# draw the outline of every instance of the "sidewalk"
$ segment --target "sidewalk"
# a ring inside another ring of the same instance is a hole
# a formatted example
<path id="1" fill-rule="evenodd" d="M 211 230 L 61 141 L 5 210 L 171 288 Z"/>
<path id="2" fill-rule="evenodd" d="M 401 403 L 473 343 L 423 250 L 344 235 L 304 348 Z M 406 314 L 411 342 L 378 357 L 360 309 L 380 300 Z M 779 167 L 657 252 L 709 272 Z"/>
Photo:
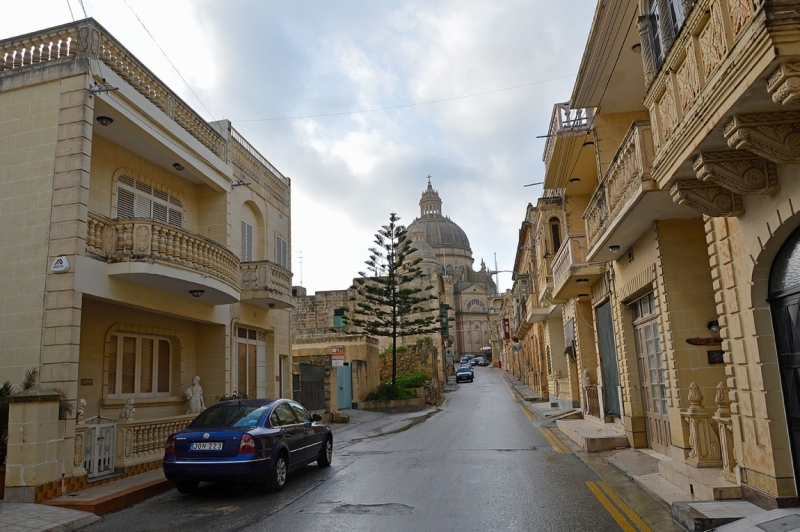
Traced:
<path id="1" fill-rule="evenodd" d="M 659 474 L 659 462 L 672 459 L 648 449 L 623 448 L 598 452 L 586 452 L 586 444 L 582 449 L 569 437 L 556 427 L 558 419 L 568 416 L 571 412 L 551 407 L 549 401 L 539 400 L 538 394 L 507 371 L 498 369 L 519 401 L 533 414 L 533 423 L 539 428 L 549 428 L 554 435 L 558 437 L 585 463 L 601 477 L 608 477 L 614 471 L 635 484 L 655 501 L 670 512 L 673 524 L 680 525 L 686 530 L 716 530 L 720 532 L 736 532 L 773 530 L 784 532 L 800 532 L 800 508 L 780 509 L 767 511 L 745 500 L 702 500 L 683 490 Z M 621 492 L 622 499 L 634 506 Z"/>

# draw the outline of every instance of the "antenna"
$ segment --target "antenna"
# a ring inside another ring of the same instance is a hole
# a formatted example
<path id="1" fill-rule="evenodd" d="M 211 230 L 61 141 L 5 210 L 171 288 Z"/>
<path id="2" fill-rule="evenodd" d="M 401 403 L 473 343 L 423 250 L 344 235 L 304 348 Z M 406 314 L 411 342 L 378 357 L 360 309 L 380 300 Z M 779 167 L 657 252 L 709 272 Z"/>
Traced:
<path id="1" fill-rule="evenodd" d="M 300 286 L 303 286 L 303 254 L 302 250 L 298 250 L 298 259 L 300 267 Z"/>

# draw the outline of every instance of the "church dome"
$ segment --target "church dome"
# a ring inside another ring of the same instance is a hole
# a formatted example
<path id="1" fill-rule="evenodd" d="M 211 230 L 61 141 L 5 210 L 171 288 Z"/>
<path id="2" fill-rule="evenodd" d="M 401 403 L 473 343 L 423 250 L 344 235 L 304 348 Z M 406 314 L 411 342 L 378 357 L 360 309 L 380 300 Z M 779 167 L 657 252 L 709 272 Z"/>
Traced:
<path id="1" fill-rule="evenodd" d="M 423 262 L 437 262 L 437 258 L 434 250 L 426 241 L 416 241 L 411 244 L 413 250 L 408 257 L 414 260 L 421 258 Z"/>
<path id="2" fill-rule="evenodd" d="M 418 231 L 424 233 L 424 239 L 432 248 L 450 247 L 461 248 L 471 252 L 469 241 L 465 232 L 454 222 L 447 217 L 443 216 L 441 208 L 442 202 L 437 192 L 432 187 L 429 176 L 427 188 L 423 193 L 420 202 L 420 216 L 411 223 L 408 228 L 409 234 Z"/>

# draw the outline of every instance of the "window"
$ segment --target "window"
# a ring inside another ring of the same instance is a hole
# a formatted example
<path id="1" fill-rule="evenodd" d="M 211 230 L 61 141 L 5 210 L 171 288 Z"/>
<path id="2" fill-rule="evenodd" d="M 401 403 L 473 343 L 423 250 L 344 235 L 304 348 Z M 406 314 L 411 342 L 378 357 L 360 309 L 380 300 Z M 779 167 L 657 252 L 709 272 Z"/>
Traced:
<path id="1" fill-rule="evenodd" d="M 557 253 L 561 246 L 561 240 L 560 223 L 557 217 L 552 217 L 549 221 L 553 246 L 553 254 Z"/>
<path id="2" fill-rule="evenodd" d="M 333 327 L 345 327 L 345 309 L 341 308 L 335 308 L 333 312 Z"/>
<path id="3" fill-rule="evenodd" d="M 284 426 L 298 424 L 298 421 L 293 410 L 288 403 L 281 403 L 274 410 L 270 417 L 270 422 L 273 427 L 280 426 Z"/>
<path id="4" fill-rule="evenodd" d="M 124 175 L 119 177 L 117 185 L 117 218 L 143 218 L 150 219 L 182 228 L 183 214 L 182 202 L 173 195 L 157 189 L 142 181 Z"/>
<path id="5" fill-rule="evenodd" d="M 244 220 L 242 220 L 241 225 L 241 262 L 249 262 L 253 261 L 253 226 Z"/>
<path id="6" fill-rule="evenodd" d="M 276 263 L 280 266 L 288 269 L 288 242 L 279 236 L 276 236 Z"/>
<path id="7" fill-rule="evenodd" d="M 258 382 L 258 370 L 259 366 L 266 367 L 266 333 L 243 327 L 237 327 L 237 351 L 236 366 L 238 387 L 236 391 L 240 395 L 245 394 L 251 398 L 256 397 Z"/>
<path id="8" fill-rule="evenodd" d="M 477 299 L 472 299 L 467 302 L 466 309 L 468 311 L 485 312 L 486 308 L 484 303 Z"/>
<path id="9" fill-rule="evenodd" d="M 677 36 L 685 20 L 685 15 L 681 0 L 651 0 L 649 16 L 649 30 L 653 56 L 656 69 L 660 68 L 662 62 Z"/>
<path id="10" fill-rule="evenodd" d="M 171 389 L 171 344 L 169 340 L 162 337 L 130 334 L 111 335 L 110 344 L 108 379 L 108 397 L 146 397 L 169 396 Z"/>

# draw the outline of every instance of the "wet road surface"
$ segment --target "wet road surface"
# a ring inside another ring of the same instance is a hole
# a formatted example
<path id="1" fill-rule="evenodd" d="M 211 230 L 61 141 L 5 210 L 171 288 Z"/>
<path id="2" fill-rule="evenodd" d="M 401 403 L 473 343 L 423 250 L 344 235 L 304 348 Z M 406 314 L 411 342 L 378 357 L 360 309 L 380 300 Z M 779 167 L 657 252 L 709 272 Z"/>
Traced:
<path id="1" fill-rule="evenodd" d="M 374 416 L 376 420 L 354 427 L 334 425 L 336 444 L 332 468 L 320 470 L 314 465 L 292 474 L 285 490 L 279 494 L 265 493 L 255 486 L 203 484 L 195 494 L 181 495 L 173 490 L 108 516 L 85 530 L 246 530 L 407 531 L 412 530 L 609 531 L 621 529 L 593 492 L 601 479 L 572 452 L 558 452 L 547 436 L 531 423 L 497 370 L 475 367 L 475 383 L 462 383 L 457 391 L 448 394 L 443 408 L 413 415 Z"/>

